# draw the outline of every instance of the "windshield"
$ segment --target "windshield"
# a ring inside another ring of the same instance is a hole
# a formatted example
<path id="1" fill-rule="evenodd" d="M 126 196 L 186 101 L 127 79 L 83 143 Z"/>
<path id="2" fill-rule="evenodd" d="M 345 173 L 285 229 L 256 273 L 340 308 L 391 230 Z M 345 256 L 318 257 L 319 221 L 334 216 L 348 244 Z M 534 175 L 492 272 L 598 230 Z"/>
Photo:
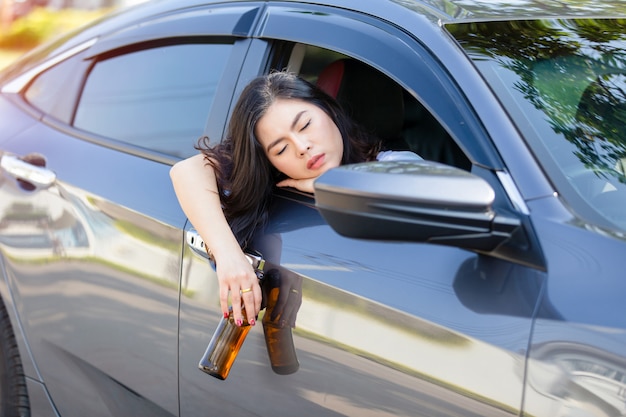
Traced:
<path id="1" fill-rule="evenodd" d="M 626 20 L 603 20 L 577 19 L 573 20 L 544 20 L 454 24 L 446 27 L 470 56 L 509 112 L 559 193 L 575 211 L 592 221 L 626 230 Z"/>

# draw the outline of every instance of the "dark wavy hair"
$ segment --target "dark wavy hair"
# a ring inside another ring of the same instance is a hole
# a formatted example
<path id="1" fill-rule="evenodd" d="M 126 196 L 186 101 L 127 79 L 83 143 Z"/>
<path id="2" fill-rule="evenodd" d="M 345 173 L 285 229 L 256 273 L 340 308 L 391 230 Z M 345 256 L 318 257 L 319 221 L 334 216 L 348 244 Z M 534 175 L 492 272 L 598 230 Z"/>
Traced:
<path id="1" fill-rule="evenodd" d="M 369 134 L 347 116 L 337 101 L 313 84 L 292 73 L 276 71 L 256 78 L 249 83 L 243 91 L 233 111 L 225 140 L 217 145 L 211 147 L 208 136 L 200 138 L 196 147 L 204 154 L 206 160 L 215 170 L 224 212 L 232 230 L 241 246 L 245 248 L 249 244 L 254 232 L 266 224 L 273 186 L 285 176 L 272 166 L 255 134 L 256 125 L 265 114 L 274 101 L 278 99 L 298 99 L 314 104 L 328 114 L 340 131 L 344 145 L 342 164 L 361 162 L 374 160 L 380 148 L 380 142 Z"/>

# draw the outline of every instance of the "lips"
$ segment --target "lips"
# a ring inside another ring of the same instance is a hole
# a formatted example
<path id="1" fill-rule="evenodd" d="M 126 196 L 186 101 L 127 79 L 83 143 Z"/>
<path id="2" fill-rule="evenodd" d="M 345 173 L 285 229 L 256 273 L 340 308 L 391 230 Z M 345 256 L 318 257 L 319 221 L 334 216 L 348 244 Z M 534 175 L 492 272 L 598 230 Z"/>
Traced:
<path id="1" fill-rule="evenodd" d="M 308 160 L 307 164 L 307 168 L 311 170 L 315 170 L 321 167 L 321 166 L 324 162 L 325 156 L 325 154 L 317 154 L 319 155 L 315 155 Z"/>

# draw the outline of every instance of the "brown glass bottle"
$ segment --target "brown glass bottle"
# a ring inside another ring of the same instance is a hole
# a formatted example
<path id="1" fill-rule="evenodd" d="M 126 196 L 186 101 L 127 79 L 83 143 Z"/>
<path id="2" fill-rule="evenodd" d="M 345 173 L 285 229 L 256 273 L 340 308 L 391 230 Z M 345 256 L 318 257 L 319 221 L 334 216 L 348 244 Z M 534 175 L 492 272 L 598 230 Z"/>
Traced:
<path id="1" fill-rule="evenodd" d="M 282 375 L 290 374 L 295 372 L 299 369 L 299 365 L 293 341 L 292 330 L 291 325 L 281 320 L 281 314 L 273 314 L 278 298 L 280 291 L 280 276 L 278 272 L 274 270 L 273 273 L 266 274 L 263 285 L 266 298 L 266 308 L 263 320 L 263 327 L 267 349 L 272 369 L 276 373 Z"/>
<path id="2" fill-rule="evenodd" d="M 206 373 L 219 379 L 224 380 L 226 379 L 244 341 L 251 328 L 246 318 L 245 308 L 242 305 L 243 326 L 236 326 L 231 307 L 228 318 L 222 318 L 217 328 L 212 337 L 206 350 L 199 363 L 199 368 Z"/>
<path id="3" fill-rule="evenodd" d="M 226 379 L 251 327 L 248 322 L 245 307 L 242 302 L 241 311 L 243 323 L 240 327 L 236 325 L 233 317 L 232 306 L 229 310 L 229 316 L 221 319 L 208 345 L 206 350 L 199 363 L 199 369 L 208 374 L 222 380 Z M 246 252 L 245 255 L 252 266 L 260 284 L 263 279 L 263 270 L 265 265 L 265 261 L 259 253 Z M 215 269 L 215 262 L 211 252 L 207 246 L 206 251 L 212 264 Z"/>

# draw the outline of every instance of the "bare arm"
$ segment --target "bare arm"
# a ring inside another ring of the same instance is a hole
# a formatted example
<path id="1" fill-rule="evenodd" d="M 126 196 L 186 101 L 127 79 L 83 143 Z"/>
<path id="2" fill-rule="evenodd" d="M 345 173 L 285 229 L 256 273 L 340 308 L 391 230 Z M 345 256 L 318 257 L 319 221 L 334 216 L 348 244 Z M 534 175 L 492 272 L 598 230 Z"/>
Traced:
<path id="1" fill-rule="evenodd" d="M 179 202 L 185 214 L 214 256 L 220 291 L 220 302 L 223 313 L 228 314 L 228 294 L 230 289 L 234 320 L 241 320 L 241 297 L 245 305 L 248 322 L 254 324 L 255 318 L 259 311 L 262 297 L 255 273 L 240 247 L 227 222 L 221 206 L 214 169 L 205 162 L 203 154 L 199 154 L 174 164 L 170 171 L 170 176 Z M 240 294 L 240 291 L 252 287 L 252 291 Z"/>

